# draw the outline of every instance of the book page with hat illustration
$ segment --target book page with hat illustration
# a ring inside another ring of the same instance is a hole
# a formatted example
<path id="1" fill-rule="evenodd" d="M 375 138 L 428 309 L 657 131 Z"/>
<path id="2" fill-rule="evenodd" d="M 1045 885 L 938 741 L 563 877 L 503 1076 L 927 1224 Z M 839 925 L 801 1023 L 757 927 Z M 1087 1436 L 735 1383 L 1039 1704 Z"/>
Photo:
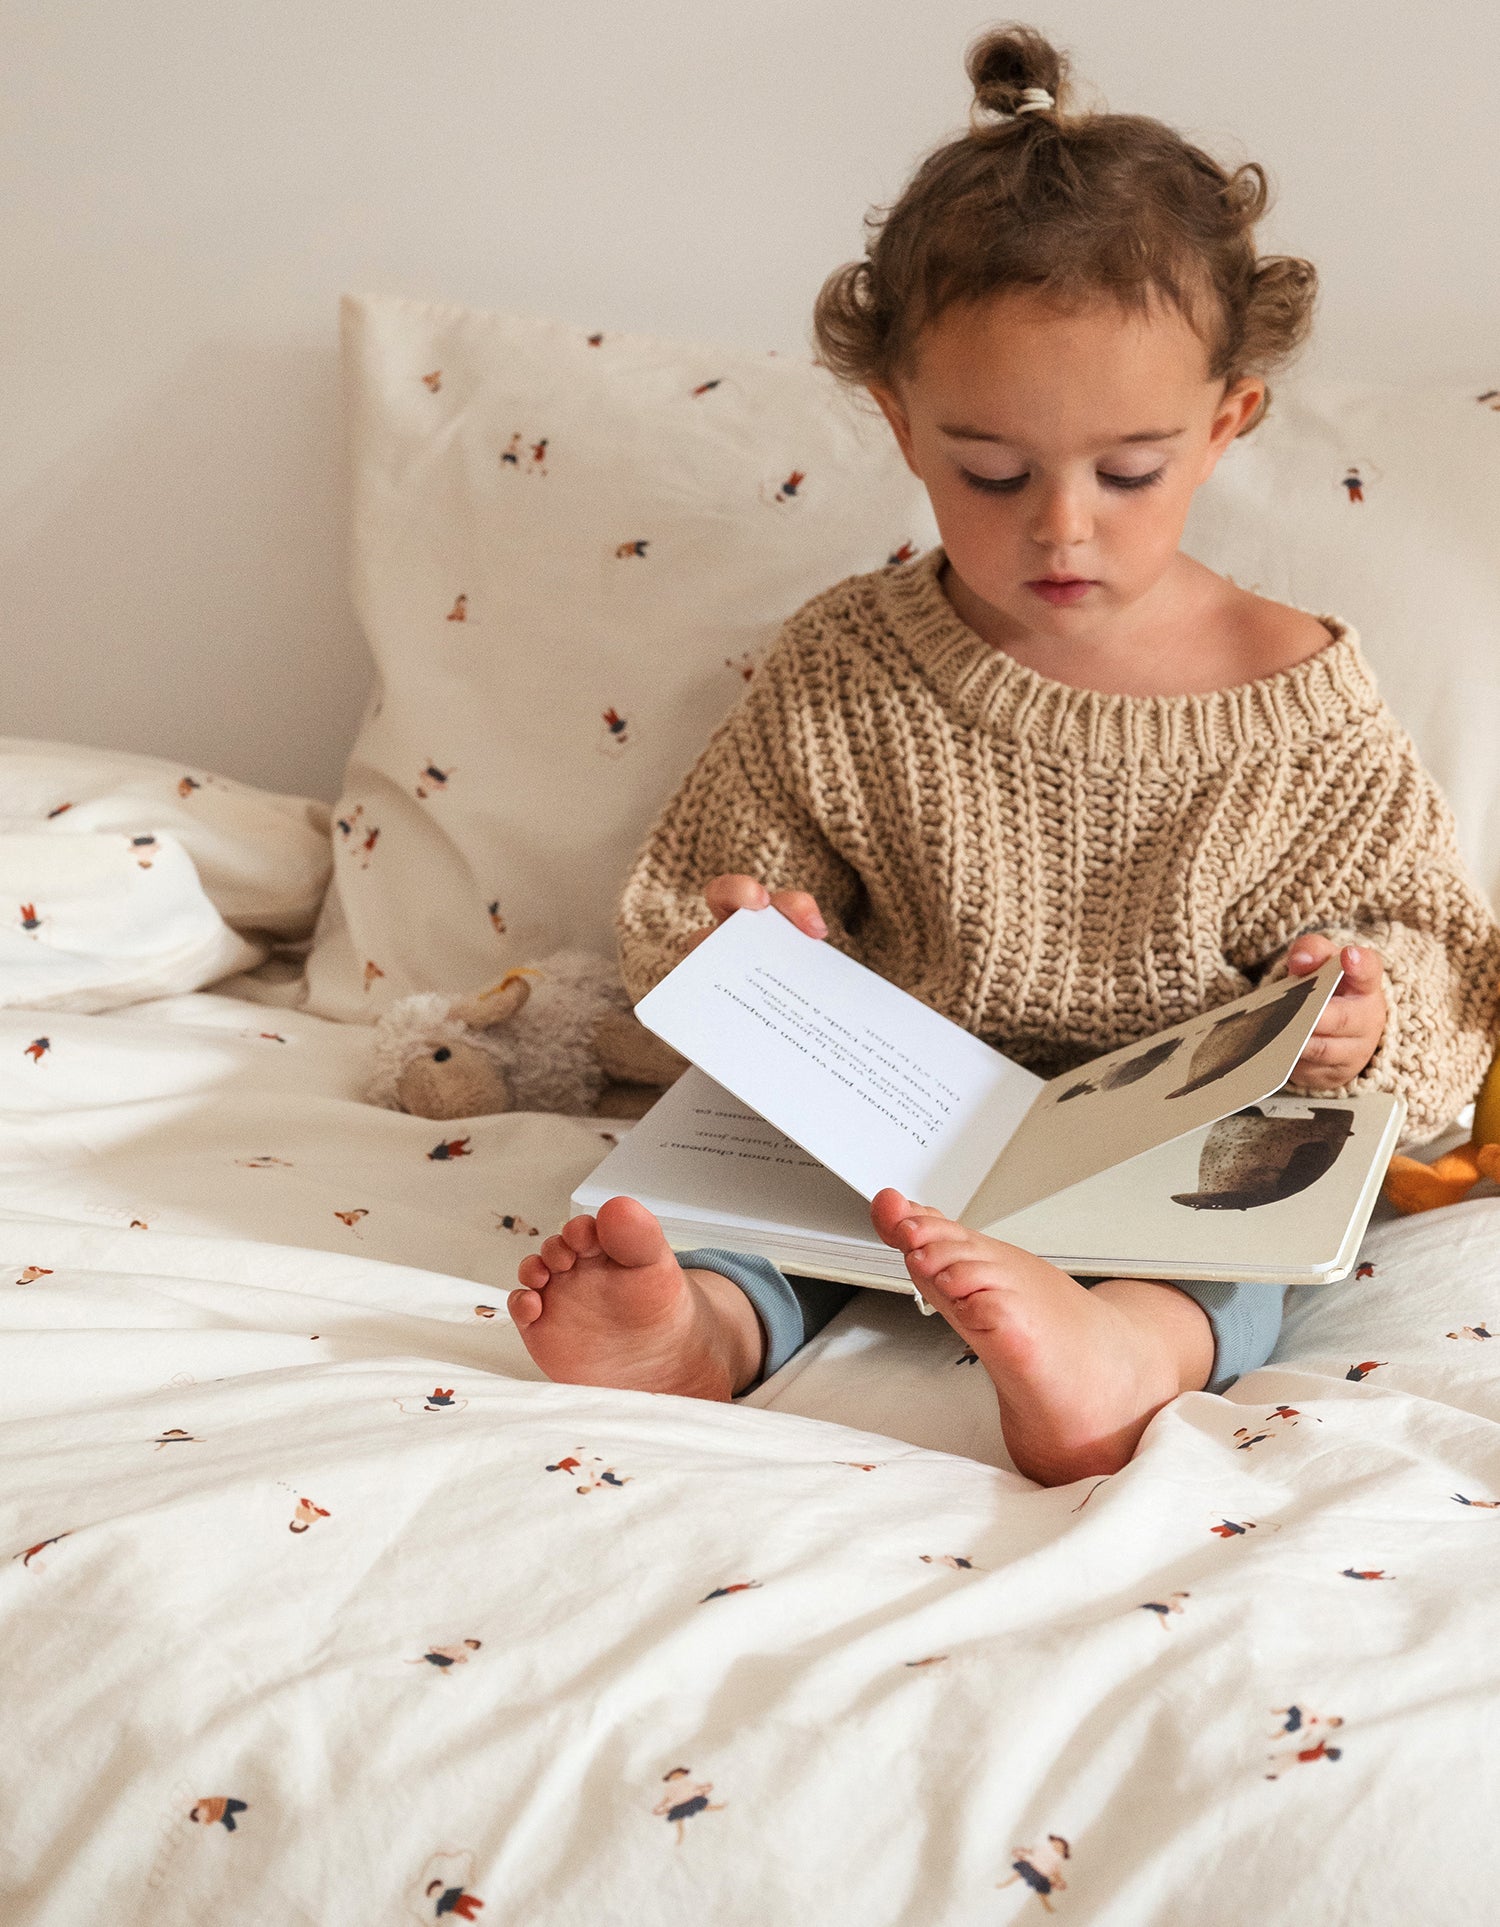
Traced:
<path id="1" fill-rule="evenodd" d="M 963 1222 L 984 1231 L 1031 1205 L 1267 1099 L 1283 1087 L 1343 973 L 1336 957 L 1307 977 L 1278 980 L 1143 1041 L 1126 1046 L 1048 1082 L 964 1211 Z"/>
<path id="2" fill-rule="evenodd" d="M 1401 1097 L 1377 1092 L 1346 1100 L 1277 1094 L 1007 1217 L 995 1225 L 995 1235 L 1045 1257 L 1075 1276 L 1135 1276 L 1312 1285 L 1339 1278 L 1351 1269 L 1406 1111 Z"/>

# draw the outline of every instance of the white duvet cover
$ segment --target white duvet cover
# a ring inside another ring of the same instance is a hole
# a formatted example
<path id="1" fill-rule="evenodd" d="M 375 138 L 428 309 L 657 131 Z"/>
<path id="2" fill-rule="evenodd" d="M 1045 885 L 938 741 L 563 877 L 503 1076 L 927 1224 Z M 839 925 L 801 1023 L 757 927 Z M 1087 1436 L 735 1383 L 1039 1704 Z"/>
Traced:
<path id="1" fill-rule="evenodd" d="M 374 1927 L 374 1923 L 981 1923 L 1014 1921 L 1490 1923 L 1496 1918 L 1500 1547 L 1500 1202 L 1480 1201 L 1371 1233 L 1365 1278 L 1296 1295 L 1278 1358 L 1223 1398 L 1188 1396 L 1158 1416 L 1132 1465 L 1114 1478 L 1046 1492 L 1005 1469 L 988 1386 L 948 1328 L 899 1299 L 867 1293 L 754 1400 L 731 1407 L 541 1383 L 505 1320 L 504 1293 L 614 1126 L 530 1115 L 440 1126 L 359 1105 L 369 1034 L 205 994 L 98 1017 L 0 1011 L 0 1410 L 1 1921 L 136 1927 Z"/>

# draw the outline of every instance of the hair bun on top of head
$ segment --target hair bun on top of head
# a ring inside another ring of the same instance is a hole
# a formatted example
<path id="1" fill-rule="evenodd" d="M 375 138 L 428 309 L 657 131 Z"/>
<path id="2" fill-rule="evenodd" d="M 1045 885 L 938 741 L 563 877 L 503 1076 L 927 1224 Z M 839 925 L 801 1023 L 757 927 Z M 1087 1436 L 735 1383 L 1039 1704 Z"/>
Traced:
<path id="1" fill-rule="evenodd" d="M 1019 117 L 1044 119 L 1058 110 L 1067 80 L 1068 62 L 1037 30 L 1021 24 L 992 29 L 974 42 L 967 53 L 966 69 L 975 91 L 974 116 L 1011 120 Z"/>

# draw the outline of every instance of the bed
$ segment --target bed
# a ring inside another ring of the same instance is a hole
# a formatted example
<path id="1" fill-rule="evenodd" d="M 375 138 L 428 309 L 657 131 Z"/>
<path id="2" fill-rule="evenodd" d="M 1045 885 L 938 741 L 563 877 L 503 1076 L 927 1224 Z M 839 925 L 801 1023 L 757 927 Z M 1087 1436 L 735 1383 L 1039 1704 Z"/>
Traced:
<path id="1" fill-rule="evenodd" d="M 413 1921 L 959 1923 L 1012 1920 L 1453 1923 L 1493 1919 L 1499 1772 L 1488 1744 L 1500 1679 L 1491 1603 L 1500 1563 L 1500 1197 L 1375 1226 L 1347 1283 L 1295 1293 L 1275 1358 L 1223 1396 L 1189 1395 L 1162 1411 L 1122 1473 L 1046 1491 L 1008 1468 L 989 1385 L 948 1327 L 889 1294 L 862 1294 L 775 1379 L 734 1406 L 549 1384 L 531 1366 L 504 1312 L 517 1261 L 567 1214 L 567 1196 L 628 1124 L 525 1113 L 436 1124 L 364 1103 L 373 1041 L 358 1001 L 411 986 L 422 943 L 402 949 L 339 815 L 387 804 L 385 850 L 411 800 L 371 772 L 418 754 L 418 731 L 382 748 L 375 717 L 333 821 L 198 773 L 96 771 L 92 800 L 32 824 L 0 867 L 4 888 L 25 890 L 37 835 L 114 838 L 124 870 L 80 881 L 155 928 L 157 888 L 204 891 L 195 937 L 107 982 L 98 964 L 130 916 L 73 943 L 66 990 L 0 1009 L 0 1307 L 4 1336 L 0 1659 L 6 1720 L 1 1914 L 9 1927 L 94 1920 L 120 1927 L 356 1927 Z M 280 984 L 263 955 L 308 925 L 331 861 L 322 975 Z M 1475 783 L 1462 820 L 1481 857 L 1492 798 Z M 486 908 L 526 874 L 521 825 L 510 879 L 470 878 Z M 530 916 L 517 945 L 587 936 Z M 596 800 L 617 765 L 589 746 Z M 473 871 L 450 821 L 451 876 Z"/>

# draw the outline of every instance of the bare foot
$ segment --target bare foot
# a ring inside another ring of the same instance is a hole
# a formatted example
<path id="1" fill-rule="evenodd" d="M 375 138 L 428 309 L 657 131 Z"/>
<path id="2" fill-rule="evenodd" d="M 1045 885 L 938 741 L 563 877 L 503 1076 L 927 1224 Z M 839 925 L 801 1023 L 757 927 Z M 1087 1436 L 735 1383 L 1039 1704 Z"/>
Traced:
<path id="1" fill-rule="evenodd" d="M 521 1288 L 511 1292 L 507 1307 L 531 1357 L 553 1381 L 659 1392 L 724 1401 L 752 1382 L 762 1366 L 763 1335 L 754 1310 L 740 1288 L 714 1271 L 681 1269 L 652 1213 L 632 1198 L 608 1199 L 596 1216 L 576 1216 L 517 1267 Z"/>
<path id="2" fill-rule="evenodd" d="M 904 1253 L 912 1282 L 976 1352 L 998 1392 L 1004 1439 L 1018 1471 L 1048 1486 L 1116 1471 L 1130 1459 L 1151 1416 L 1180 1393 L 1207 1384 L 1215 1348 L 1207 1318 L 1197 1303 L 1172 1287 L 1140 1280 L 1108 1280 L 1090 1289 L 1036 1256 L 951 1222 L 929 1207 L 913 1204 L 889 1188 L 872 1201 L 872 1220 L 883 1241 Z"/>

